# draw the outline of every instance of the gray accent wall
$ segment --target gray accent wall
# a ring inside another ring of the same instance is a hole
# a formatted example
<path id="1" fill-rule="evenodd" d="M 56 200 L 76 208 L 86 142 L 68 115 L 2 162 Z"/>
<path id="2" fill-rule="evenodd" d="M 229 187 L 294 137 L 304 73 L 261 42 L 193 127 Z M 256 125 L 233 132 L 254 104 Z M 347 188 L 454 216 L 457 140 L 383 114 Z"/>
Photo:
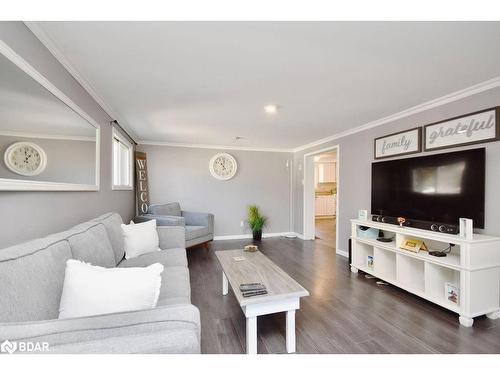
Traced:
<path id="1" fill-rule="evenodd" d="M 121 214 L 125 221 L 133 217 L 135 210 L 134 205 L 135 199 L 133 191 L 111 191 L 111 128 L 109 124 L 110 118 L 105 112 L 38 40 L 22 22 L 0 22 L 0 38 L 43 75 L 53 84 L 99 123 L 101 127 L 100 191 L 96 192 L 0 192 L 0 248 L 69 228 L 71 226 L 109 211 L 115 211 Z"/>
<path id="2" fill-rule="evenodd" d="M 147 152 L 149 184 L 151 203 L 180 202 L 182 210 L 208 212 L 215 214 L 215 236 L 221 236 L 250 234 L 249 228 L 240 228 L 240 222 L 246 219 L 247 205 L 257 204 L 265 215 L 269 217 L 269 224 L 264 233 L 281 233 L 290 231 L 290 197 L 291 191 L 290 170 L 287 166 L 287 160 L 291 162 L 292 153 L 231 150 L 229 151 L 199 148 L 139 145 L 138 150 Z M 209 171 L 209 160 L 218 152 L 227 152 L 236 158 L 238 165 L 237 174 L 231 180 L 221 181 L 212 177 Z"/>
<path id="3" fill-rule="evenodd" d="M 350 235 L 350 218 L 356 218 L 358 209 L 371 209 L 371 164 L 374 160 L 373 153 L 373 141 L 377 137 L 443 120 L 449 118 L 500 105 L 500 87 L 484 92 L 377 127 L 337 139 L 294 154 L 294 188 L 293 192 L 294 222 L 294 228 L 297 233 L 303 233 L 303 166 L 304 154 L 332 146 L 339 145 L 339 159 L 337 164 L 339 171 L 338 191 L 339 195 L 338 220 L 339 251 L 348 251 L 348 239 Z M 407 157 L 421 156 L 481 147 L 486 147 L 486 186 L 485 229 L 479 231 L 487 234 L 500 236 L 500 197 L 498 193 L 500 185 L 500 142 L 494 142 L 433 152 L 424 152 Z"/>

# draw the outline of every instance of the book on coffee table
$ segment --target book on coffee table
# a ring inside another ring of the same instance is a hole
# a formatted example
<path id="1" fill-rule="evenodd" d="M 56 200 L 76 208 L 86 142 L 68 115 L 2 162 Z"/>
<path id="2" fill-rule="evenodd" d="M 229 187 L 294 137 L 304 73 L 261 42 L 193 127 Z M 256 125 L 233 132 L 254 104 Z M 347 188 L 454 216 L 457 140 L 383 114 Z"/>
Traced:
<path id="1" fill-rule="evenodd" d="M 239 288 L 241 292 L 245 292 L 258 291 L 266 290 L 266 286 L 264 284 L 260 283 L 242 283 L 244 284 L 240 284 Z"/>

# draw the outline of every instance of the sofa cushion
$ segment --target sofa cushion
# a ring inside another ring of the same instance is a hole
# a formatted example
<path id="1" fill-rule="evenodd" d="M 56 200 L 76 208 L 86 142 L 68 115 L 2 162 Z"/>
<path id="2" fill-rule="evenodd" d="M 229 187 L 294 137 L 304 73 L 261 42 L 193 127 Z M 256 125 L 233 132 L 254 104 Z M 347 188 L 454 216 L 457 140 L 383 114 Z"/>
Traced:
<path id="1" fill-rule="evenodd" d="M 190 303 L 190 286 L 189 271 L 186 266 L 170 266 L 165 263 L 173 262 L 174 258 L 178 260 L 184 256 L 185 258 L 185 249 L 180 249 L 174 252 L 175 256 L 171 257 L 168 253 L 172 250 L 161 250 L 163 251 L 143 255 L 137 258 L 122 261 L 117 267 L 145 267 L 151 264 L 158 262 L 166 266 L 162 274 L 162 283 L 157 306 L 162 306 L 170 304 Z"/>
<path id="2" fill-rule="evenodd" d="M 128 311 L 144 310 L 156 307 L 159 296 L 161 283 L 161 274 L 165 267 L 157 262 L 147 267 L 131 268 L 105 268 L 88 264 L 71 258 L 66 263 L 65 276 L 59 311 L 59 319 L 99 315 Z"/>
<path id="3" fill-rule="evenodd" d="M 75 354 L 90 353 L 200 353 L 200 318 L 199 311 L 194 305 L 183 305 L 159 307 L 152 309 L 80 318 L 31 322 L 24 324 L 0 324 L 1 339 L 48 342 L 50 346 L 50 353 L 71 353 Z"/>
<path id="4" fill-rule="evenodd" d="M 205 226 L 192 226 L 186 225 L 185 230 L 186 228 L 186 240 L 188 241 L 196 238 L 205 236 L 209 234 L 209 228 Z"/>
<path id="5" fill-rule="evenodd" d="M 189 304 L 191 294 L 189 272 L 187 267 L 173 266 L 169 267 L 166 267 L 162 274 L 162 282 L 159 299 L 158 300 L 157 306 L 164 306 L 168 304 L 172 304 L 172 299 L 175 299 L 177 304 L 185 303 Z"/>
<path id="6" fill-rule="evenodd" d="M 160 251 L 158 233 L 156 229 L 156 219 L 136 224 L 132 222 L 129 224 L 121 224 L 121 228 L 123 232 L 125 252 L 125 258 L 130 259 L 152 252 Z"/>
<path id="7" fill-rule="evenodd" d="M 124 258 L 124 241 L 121 226 L 124 223 L 120 215 L 116 213 L 107 213 L 97 218 L 92 220 L 93 221 L 102 223 L 106 229 L 108 236 L 114 252 L 116 265 Z"/>
<path id="8" fill-rule="evenodd" d="M 68 237 L 68 239 L 74 259 L 77 259 L 97 266 L 106 267 L 115 267 L 116 265 L 114 252 L 109 239 L 104 225 L 100 223 L 91 221 L 75 226 L 72 231 L 78 232 Z"/>
<path id="9" fill-rule="evenodd" d="M 16 322 L 55 319 L 58 315 L 58 311 L 63 284 L 66 261 L 72 257 L 71 249 L 63 234 L 59 234 L 25 243 L 8 248 L 0 250 L 0 322 Z"/>
<path id="10" fill-rule="evenodd" d="M 156 215 L 182 216 L 180 205 L 177 201 L 173 203 L 163 204 L 150 205 L 148 211 L 148 213 Z"/>
<path id="11" fill-rule="evenodd" d="M 155 252 L 144 254 L 138 257 L 126 260 L 126 259 L 119 263 L 119 267 L 145 267 L 149 265 L 157 262 L 162 264 L 167 267 L 170 266 L 188 266 L 186 252 L 185 248 L 172 248 L 174 249 L 163 250 Z"/>

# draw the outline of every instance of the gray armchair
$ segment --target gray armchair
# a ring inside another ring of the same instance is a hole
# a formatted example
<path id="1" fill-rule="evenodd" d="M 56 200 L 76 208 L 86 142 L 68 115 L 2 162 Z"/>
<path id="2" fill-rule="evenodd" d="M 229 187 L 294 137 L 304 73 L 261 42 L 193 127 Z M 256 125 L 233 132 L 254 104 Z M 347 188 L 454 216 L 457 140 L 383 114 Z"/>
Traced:
<path id="1" fill-rule="evenodd" d="M 165 204 L 154 204 L 149 206 L 148 213 L 143 215 L 137 216 L 134 220 L 136 223 L 156 219 L 158 226 L 185 226 L 186 243 L 185 246 L 186 248 L 201 244 L 207 244 L 214 239 L 214 215 L 209 213 L 203 213 L 186 211 L 182 211 L 178 202 Z"/>

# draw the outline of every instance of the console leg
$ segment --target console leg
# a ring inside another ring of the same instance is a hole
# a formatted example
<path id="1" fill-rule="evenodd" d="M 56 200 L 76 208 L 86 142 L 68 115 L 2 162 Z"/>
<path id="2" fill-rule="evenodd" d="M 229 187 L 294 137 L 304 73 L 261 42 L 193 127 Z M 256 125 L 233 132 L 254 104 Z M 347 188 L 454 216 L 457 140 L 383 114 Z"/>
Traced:
<path id="1" fill-rule="evenodd" d="M 459 321 L 462 326 L 467 327 L 472 327 L 474 319 L 470 318 L 463 316 L 459 316 Z"/>
<path id="2" fill-rule="evenodd" d="M 494 320 L 500 318 L 500 310 L 497 310 L 497 311 L 490 313 L 486 314 L 487 318 L 492 319 L 490 320 Z"/>
<path id="3" fill-rule="evenodd" d="M 356 267 L 352 266 L 351 265 L 350 269 L 352 273 L 358 273 L 358 269 Z"/>

